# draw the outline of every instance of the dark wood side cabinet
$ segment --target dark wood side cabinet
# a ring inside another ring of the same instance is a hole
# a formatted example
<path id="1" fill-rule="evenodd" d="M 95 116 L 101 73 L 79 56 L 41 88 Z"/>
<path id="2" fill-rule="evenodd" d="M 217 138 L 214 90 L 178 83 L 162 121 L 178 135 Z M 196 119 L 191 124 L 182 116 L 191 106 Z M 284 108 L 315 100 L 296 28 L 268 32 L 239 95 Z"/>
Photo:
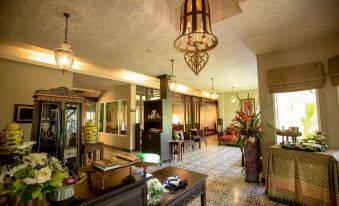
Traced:
<path id="1" fill-rule="evenodd" d="M 82 126 L 82 106 L 84 99 L 81 94 L 79 94 L 64 87 L 58 87 L 60 88 L 48 90 L 36 90 L 34 97 L 35 103 L 32 128 L 32 140 L 37 142 L 35 151 L 47 153 L 56 157 L 64 163 L 70 161 L 79 166 L 81 162 Z"/>
<path id="2" fill-rule="evenodd" d="M 171 124 L 172 126 L 172 121 L 171 117 L 172 113 L 171 101 L 167 99 L 160 100 L 144 101 L 144 131 L 142 137 L 142 153 L 151 153 L 158 154 L 160 157 L 162 162 L 166 161 L 170 161 L 171 156 L 170 153 L 170 146 L 169 142 L 171 141 L 172 137 L 172 131 Z M 156 115 L 155 117 L 152 117 L 152 113 Z"/>

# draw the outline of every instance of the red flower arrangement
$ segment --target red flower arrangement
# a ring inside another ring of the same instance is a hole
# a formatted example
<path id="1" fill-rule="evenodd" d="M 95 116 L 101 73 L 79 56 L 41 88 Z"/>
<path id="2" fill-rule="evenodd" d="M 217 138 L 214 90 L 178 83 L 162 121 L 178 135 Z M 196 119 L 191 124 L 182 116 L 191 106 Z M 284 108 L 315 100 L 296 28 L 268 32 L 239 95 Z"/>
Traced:
<path id="1" fill-rule="evenodd" d="M 236 117 L 232 120 L 235 127 L 236 134 L 237 138 L 237 143 L 240 147 L 244 147 L 246 144 L 253 143 L 260 140 L 262 136 L 262 128 L 260 118 L 260 114 L 261 112 L 256 111 L 255 107 L 253 110 L 255 112 L 246 112 L 241 110 L 236 112 Z"/>

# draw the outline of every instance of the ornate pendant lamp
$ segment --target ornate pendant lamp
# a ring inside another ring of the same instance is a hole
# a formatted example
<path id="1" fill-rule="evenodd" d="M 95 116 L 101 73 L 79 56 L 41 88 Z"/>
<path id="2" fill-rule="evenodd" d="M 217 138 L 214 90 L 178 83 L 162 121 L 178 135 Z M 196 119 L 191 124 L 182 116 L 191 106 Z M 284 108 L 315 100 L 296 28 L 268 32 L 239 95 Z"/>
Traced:
<path id="1" fill-rule="evenodd" d="M 231 103 L 234 103 L 232 104 L 236 103 L 236 98 L 234 94 L 234 87 L 232 87 L 232 92 Z"/>
<path id="2" fill-rule="evenodd" d="M 212 82 L 212 89 L 210 94 L 212 99 L 217 99 L 218 98 L 218 94 L 217 93 L 214 89 L 213 80 L 215 79 L 211 78 Z"/>
<path id="3" fill-rule="evenodd" d="M 209 58 L 208 51 L 216 47 L 218 42 L 217 37 L 213 35 L 211 28 L 210 13 L 210 9 L 209 5 L 208 0 L 184 0 L 181 9 L 180 26 L 180 30 L 179 37 L 175 40 L 174 44 L 174 48 L 179 51 L 185 53 L 184 58 L 186 63 L 197 76 L 207 63 Z"/>
<path id="4" fill-rule="evenodd" d="M 66 19 L 65 33 L 65 37 L 64 44 L 63 42 L 60 46 L 60 48 L 55 49 L 55 59 L 58 70 L 59 68 L 63 73 L 66 71 L 70 69 L 73 63 L 75 54 L 74 53 L 71 49 L 70 43 L 69 45 L 67 42 L 68 23 L 69 17 L 70 19 L 70 14 L 66 13 L 64 13 L 64 15 Z"/>
<path id="5" fill-rule="evenodd" d="M 172 64 L 172 74 L 170 75 L 170 79 L 168 83 L 169 85 L 169 87 L 171 91 L 175 91 L 177 87 L 176 80 L 176 78 L 173 73 L 173 65 L 174 61 L 173 59 L 171 60 Z"/>

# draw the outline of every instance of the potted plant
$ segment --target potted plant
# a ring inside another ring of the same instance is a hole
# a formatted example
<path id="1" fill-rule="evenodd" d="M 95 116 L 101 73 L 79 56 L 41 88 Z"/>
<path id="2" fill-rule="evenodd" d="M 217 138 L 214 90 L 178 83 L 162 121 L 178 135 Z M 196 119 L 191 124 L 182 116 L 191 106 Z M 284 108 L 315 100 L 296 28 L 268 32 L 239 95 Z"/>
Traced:
<path id="1" fill-rule="evenodd" d="M 245 112 L 242 108 L 241 110 L 236 112 L 236 115 L 233 121 L 235 128 L 237 139 L 236 138 L 237 143 L 241 150 L 244 154 L 244 163 L 246 174 L 246 181 L 251 182 L 259 182 L 259 173 L 261 172 L 260 153 L 260 141 L 262 137 L 261 123 L 260 118 L 260 112 L 253 108 L 251 110 L 247 109 Z"/>
<path id="2" fill-rule="evenodd" d="M 158 179 L 154 178 L 147 182 L 148 188 L 148 192 L 149 202 L 151 205 L 155 205 L 159 203 L 160 203 L 161 197 L 162 194 L 168 192 L 168 191 L 169 190 L 165 189 L 165 185 L 161 184 L 161 183 Z"/>
<path id="3" fill-rule="evenodd" d="M 16 199 L 16 204 L 23 202 L 24 204 L 35 205 L 42 205 L 44 197 L 47 192 L 52 192 L 56 188 L 62 187 L 64 180 L 68 177 L 68 173 L 62 166 L 60 162 L 57 158 L 53 157 L 48 157 L 46 153 L 29 153 L 22 158 L 21 162 L 17 161 L 15 166 L 11 168 L 8 172 L 2 174 L 0 179 L 5 185 L 4 194 L 8 194 Z"/>

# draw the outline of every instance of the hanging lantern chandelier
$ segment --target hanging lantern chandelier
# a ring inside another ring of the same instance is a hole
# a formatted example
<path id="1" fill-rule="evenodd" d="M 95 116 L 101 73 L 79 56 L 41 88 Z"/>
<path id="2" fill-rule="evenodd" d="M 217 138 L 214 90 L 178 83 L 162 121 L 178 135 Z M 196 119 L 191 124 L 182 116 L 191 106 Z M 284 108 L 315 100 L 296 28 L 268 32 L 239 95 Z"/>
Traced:
<path id="1" fill-rule="evenodd" d="M 209 5 L 208 0 L 184 0 L 181 8 L 180 27 L 180 31 L 179 36 L 174 42 L 174 48 L 179 51 L 185 53 L 184 56 L 185 62 L 197 76 L 207 63 L 209 59 L 208 51 L 216 47 L 218 43 L 217 37 L 213 35 L 211 27 L 210 13 L 210 9 Z"/>
<path id="2" fill-rule="evenodd" d="M 65 35 L 64 44 L 63 42 L 60 46 L 60 48 L 55 49 L 55 59 L 58 70 L 59 68 L 63 73 L 66 71 L 70 69 L 73 63 L 75 55 L 71 48 L 70 44 L 67 43 L 68 24 L 68 21 L 70 17 L 70 14 L 66 13 L 64 13 L 65 19 L 66 17 Z"/>
<path id="3" fill-rule="evenodd" d="M 218 98 L 218 94 L 217 93 L 214 89 L 213 80 L 214 80 L 212 76 L 211 81 L 212 79 L 212 89 L 210 94 L 212 99 L 217 99 Z"/>
<path id="4" fill-rule="evenodd" d="M 177 87 L 176 78 L 174 75 L 173 71 L 173 67 L 174 61 L 173 59 L 171 60 L 172 64 L 172 74 L 169 76 L 170 78 L 169 82 L 168 82 L 170 90 L 173 91 L 175 91 Z"/>

